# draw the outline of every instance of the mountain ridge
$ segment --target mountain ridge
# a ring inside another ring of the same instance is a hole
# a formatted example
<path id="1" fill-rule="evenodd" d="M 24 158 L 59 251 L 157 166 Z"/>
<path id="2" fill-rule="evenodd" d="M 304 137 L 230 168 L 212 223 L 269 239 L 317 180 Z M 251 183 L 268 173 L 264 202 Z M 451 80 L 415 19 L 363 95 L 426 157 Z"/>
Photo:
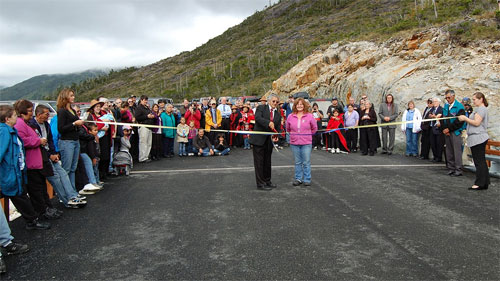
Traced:
<path id="1" fill-rule="evenodd" d="M 500 33 L 495 21 L 496 0 L 459 0 L 437 1 L 436 11 L 431 1 L 425 0 L 379 0 L 373 1 L 351 0 L 291 0 L 282 1 L 252 15 L 239 24 L 230 28 L 223 33 L 190 52 L 183 52 L 177 55 L 143 67 L 130 67 L 90 81 L 80 83 L 76 88 L 77 98 L 81 100 L 88 100 L 97 96 L 106 96 L 146 94 L 152 96 L 166 96 L 178 100 L 197 96 L 216 95 L 261 95 L 270 90 L 273 82 L 316 49 L 325 48 L 334 42 L 368 40 L 378 42 L 410 32 L 435 26 L 449 26 L 453 39 L 464 43 L 480 39 L 491 40 L 500 40 Z M 485 21 L 485 23 L 460 24 L 468 17 L 474 17 Z"/>

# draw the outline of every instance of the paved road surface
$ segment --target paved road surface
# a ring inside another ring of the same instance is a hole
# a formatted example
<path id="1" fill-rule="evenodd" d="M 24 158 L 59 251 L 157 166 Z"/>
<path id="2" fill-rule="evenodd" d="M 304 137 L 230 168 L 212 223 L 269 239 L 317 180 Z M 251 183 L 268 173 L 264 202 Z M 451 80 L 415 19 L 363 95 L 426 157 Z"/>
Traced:
<path id="1" fill-rule="evenodd" d="M 322 151 L 313 151 L 313 179 L 311 188 L 291 187 L 293 171 L 292 153 L 286 149 L 279 153 L 273 152 L 273 180 L 279 187 L 271 192 L 256 191 L 251 152 L 239 150 L 226 157 L 168 159 L 136 166 L 132 176 L 110 180 L 103 191 L 91 197 L 85 209 L 67 211 L 50 231 L 25 231 L 21 220 L 12 221 L 13 235 L 33 249 L 27 254 L 6 258 L 9 271 L 3 279 L 53 279 L 57 280 L 108 279 L 140 280 L 145 279 L 245 279 L 252 280 L 275 279 L 370 280 L 494 280 L 500 277 L 500 182 L 493 178 L 490 190 L 478 192 L 466 190 L 474 181 L 471 173 L 459 178 L 446 177 L 444 165 L 432 165 L 428 162 L 395 155 L 391 156 L 332 155 Z"/>

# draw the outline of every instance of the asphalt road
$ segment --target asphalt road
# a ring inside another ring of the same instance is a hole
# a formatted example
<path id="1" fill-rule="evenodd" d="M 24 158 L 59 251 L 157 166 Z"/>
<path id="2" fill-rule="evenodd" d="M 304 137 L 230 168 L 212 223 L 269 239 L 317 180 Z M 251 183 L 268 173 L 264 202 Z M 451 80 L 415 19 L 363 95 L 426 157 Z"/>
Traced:
<path id="1" fill-rule="evenodd" d="M 89 196 L 89 205 L 85 209 L 67 210 L 50 231 L 27 231 L 21 218 L 11 223 L 14 237 L 32 247 L 25 255 L 5 257 L 9 272 L 1 279 L 49 279 L 53 280 L 112 279 L 130 280 L 153 279 L 226 279 L 267 280 L 271 279 L 346 280 L 498 280 L 500 275 L 500 185 L 498 179 L 493 179 L 489 191 L 467 191 L 473 183 L 474 174 L 468 173 L 459 178 L 448 177 L 444 165 L 432 165 L 427 161 L 395 155 L 391 156 L 332 155 L 322 151 L 313 151 L 313 179 L 311 188 L 292 187 L 293 163 L 291 151 L 286 149 L 273 154 L 273 182 L 278 183 L 278 188 L 269 192 L 256 190 L 251 151 L 238 150 L 224 157 L 166 159 L 136 166 L 133 175 L 110 180 L 99 194 Z"/>

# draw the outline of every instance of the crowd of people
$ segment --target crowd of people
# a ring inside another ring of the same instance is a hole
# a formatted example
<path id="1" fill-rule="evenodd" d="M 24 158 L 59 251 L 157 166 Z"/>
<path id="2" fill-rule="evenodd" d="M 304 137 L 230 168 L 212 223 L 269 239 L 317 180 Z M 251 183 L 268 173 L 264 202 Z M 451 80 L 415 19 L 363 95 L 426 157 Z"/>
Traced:
<path id="1" fill-rule="evenodd" d="M 163 100 L 151 105 L 147 96 L 131 97 L 124 103 L 120 98 L 112 102 L 102 96 L 92 101 L 85 113 L 75 103 L 75 93 L 70 89 L 64 89 L 59 94 L 57 101 L 57 115 L 49 122 L 49 108 L 43 105 L 35 107 L 29 100 L 19 100 L 12 106 L 0 105 L 0 186 L 3 197 L 10 199 L 25 221 L 27 229 L 48 229 L 52 226 L 48 220 L 61 218 L 62 213 L 48 197 L 46 181 L 50 182 L 65 208 L 81 208 L 87 204 L 87 196 L 102 190 L 106 179 L 111 176 L 129 175 L 134 163 L 146 163 L 174 157 L 174 144 L 178 146 L 178 157 L 228 155 L 236 147 L 253 150 L 258 189 L 270 190 L 276 186 L 270 182 L 271 153 L 273 149 L 291 146 L 295 159 L 295 172 L 293 185 L 311 186 L 311 150 L 323 150 L 333 153 L 356 153 L 359 149 L 362 155 L 374 156 L 380 147 L 382 154 L 392 155 L 394 148 L 396 128 L 400 128 L 406 139 L 405 156 L 443 162 L 443 151 L 450 176 L 462 176 L 463 137 L 467 131 L 467 144 L 477 169 L 475 184 L 470 189 L 488 189 L 489 175 L 484 156 L 488 133 L 487 99 L 482 93 L 475 93 L 472 98 L 475 111 L 466 97 L 461 104 L 452 89 L 445 92 L 445 104 L 437 97 L 427 100 L 427 107 L 420 111 L 411 100 L 402 115 L 403 124 L 394 124 L 401 114 L 392 94 L 387 94 L 377 113 L 366 95 L 362 95 L 358 105 L 353 97 L 345 107 L 334 97 L 325 115 L 316 103 L 311 104 L 302 98 L 295 99 L 291 95 L 286 102 L 280 103 L 277 96 L 271 94 L 269 104 L 264 98 L 257 104 L 238 102 L 232 105 L 224 97 L 218 101 L 214 98 L 203 99 L 200 103 L 186 100 L 177 108 Z M 0 244 L 9 254 L 28 251 L 27 245 L 13 242 L 3 211 L 0 217 Z M 255 131 L 274 133 L 274 135 L 251 134 Z M 5 265 L 0 258 L 0 272 L 5 271 Z M 427 120 L 446 116 L 452 119 Z M 380 131 L 377 126 L 379 119 L 382 125 Z M 322 128 L 325 117 L 328 125 Z"/>

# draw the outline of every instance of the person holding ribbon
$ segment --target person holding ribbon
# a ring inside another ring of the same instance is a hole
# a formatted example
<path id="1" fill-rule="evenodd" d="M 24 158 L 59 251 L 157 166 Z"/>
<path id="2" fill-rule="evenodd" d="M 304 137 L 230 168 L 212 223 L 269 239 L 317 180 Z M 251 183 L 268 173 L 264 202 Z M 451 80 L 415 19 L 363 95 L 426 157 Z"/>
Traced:
<path id="1" fill-rule="evenodd" d="M 259 190 L 268 191 L 278 186 L 271 182 L 271 161 L 272 151 L 274 146 L 273 142 L 277 141 L 277 136 L 271 134 L 279 132 L 281 123 L 281 115 L 277 108 L 279 101 L 278 95 L 270 94 L 268 98 L 268 104 L 263 104 L 258 106 L 255 113 L 255 122 L 254 131 L 272 133 L 270 134 L 252 134 L 249 141 L 253 146 L 253 150 L 254 164 L 257 188 Z"/>
<path id="2" fill-rule="evenodd" d="M 310 105 L 303 98 L 299 98 L 294 101 L 292 112 L 288 117 L 286 123 L 286 130 L 290 135 L 290 145 L 294 155 L 295 161 L 295 174 L 293 184 L 294 186 L 298 186 L 302 184 L 305 186 L 311 186 L 311 162 L 310 162 L 312 146 L 312 141 L 313 135 L 318 131 L 317 122 L 313 115 L 309 111 Z"/>
<path id="3" fill-rule="evenodd" d="M 476 92 L 472 98 L 474 104 L 475 110 L 468 118 L 464 115 L 459 115 L 458 120 L 467 123 L 467 135 L 468 133 L 467 144 L 471 150 L 474 164 L 476 168 L 476 177 L 474 185 L 468 189 L 473 190 L 482 190 L 487 189 L 490 182 L 488 168 L 485 157 L 485 148 L 489 138 L 487 130 L 488 126 L 488 112 L 487 108 L 488 104 L 485 95 L 480 92 Z"/>

